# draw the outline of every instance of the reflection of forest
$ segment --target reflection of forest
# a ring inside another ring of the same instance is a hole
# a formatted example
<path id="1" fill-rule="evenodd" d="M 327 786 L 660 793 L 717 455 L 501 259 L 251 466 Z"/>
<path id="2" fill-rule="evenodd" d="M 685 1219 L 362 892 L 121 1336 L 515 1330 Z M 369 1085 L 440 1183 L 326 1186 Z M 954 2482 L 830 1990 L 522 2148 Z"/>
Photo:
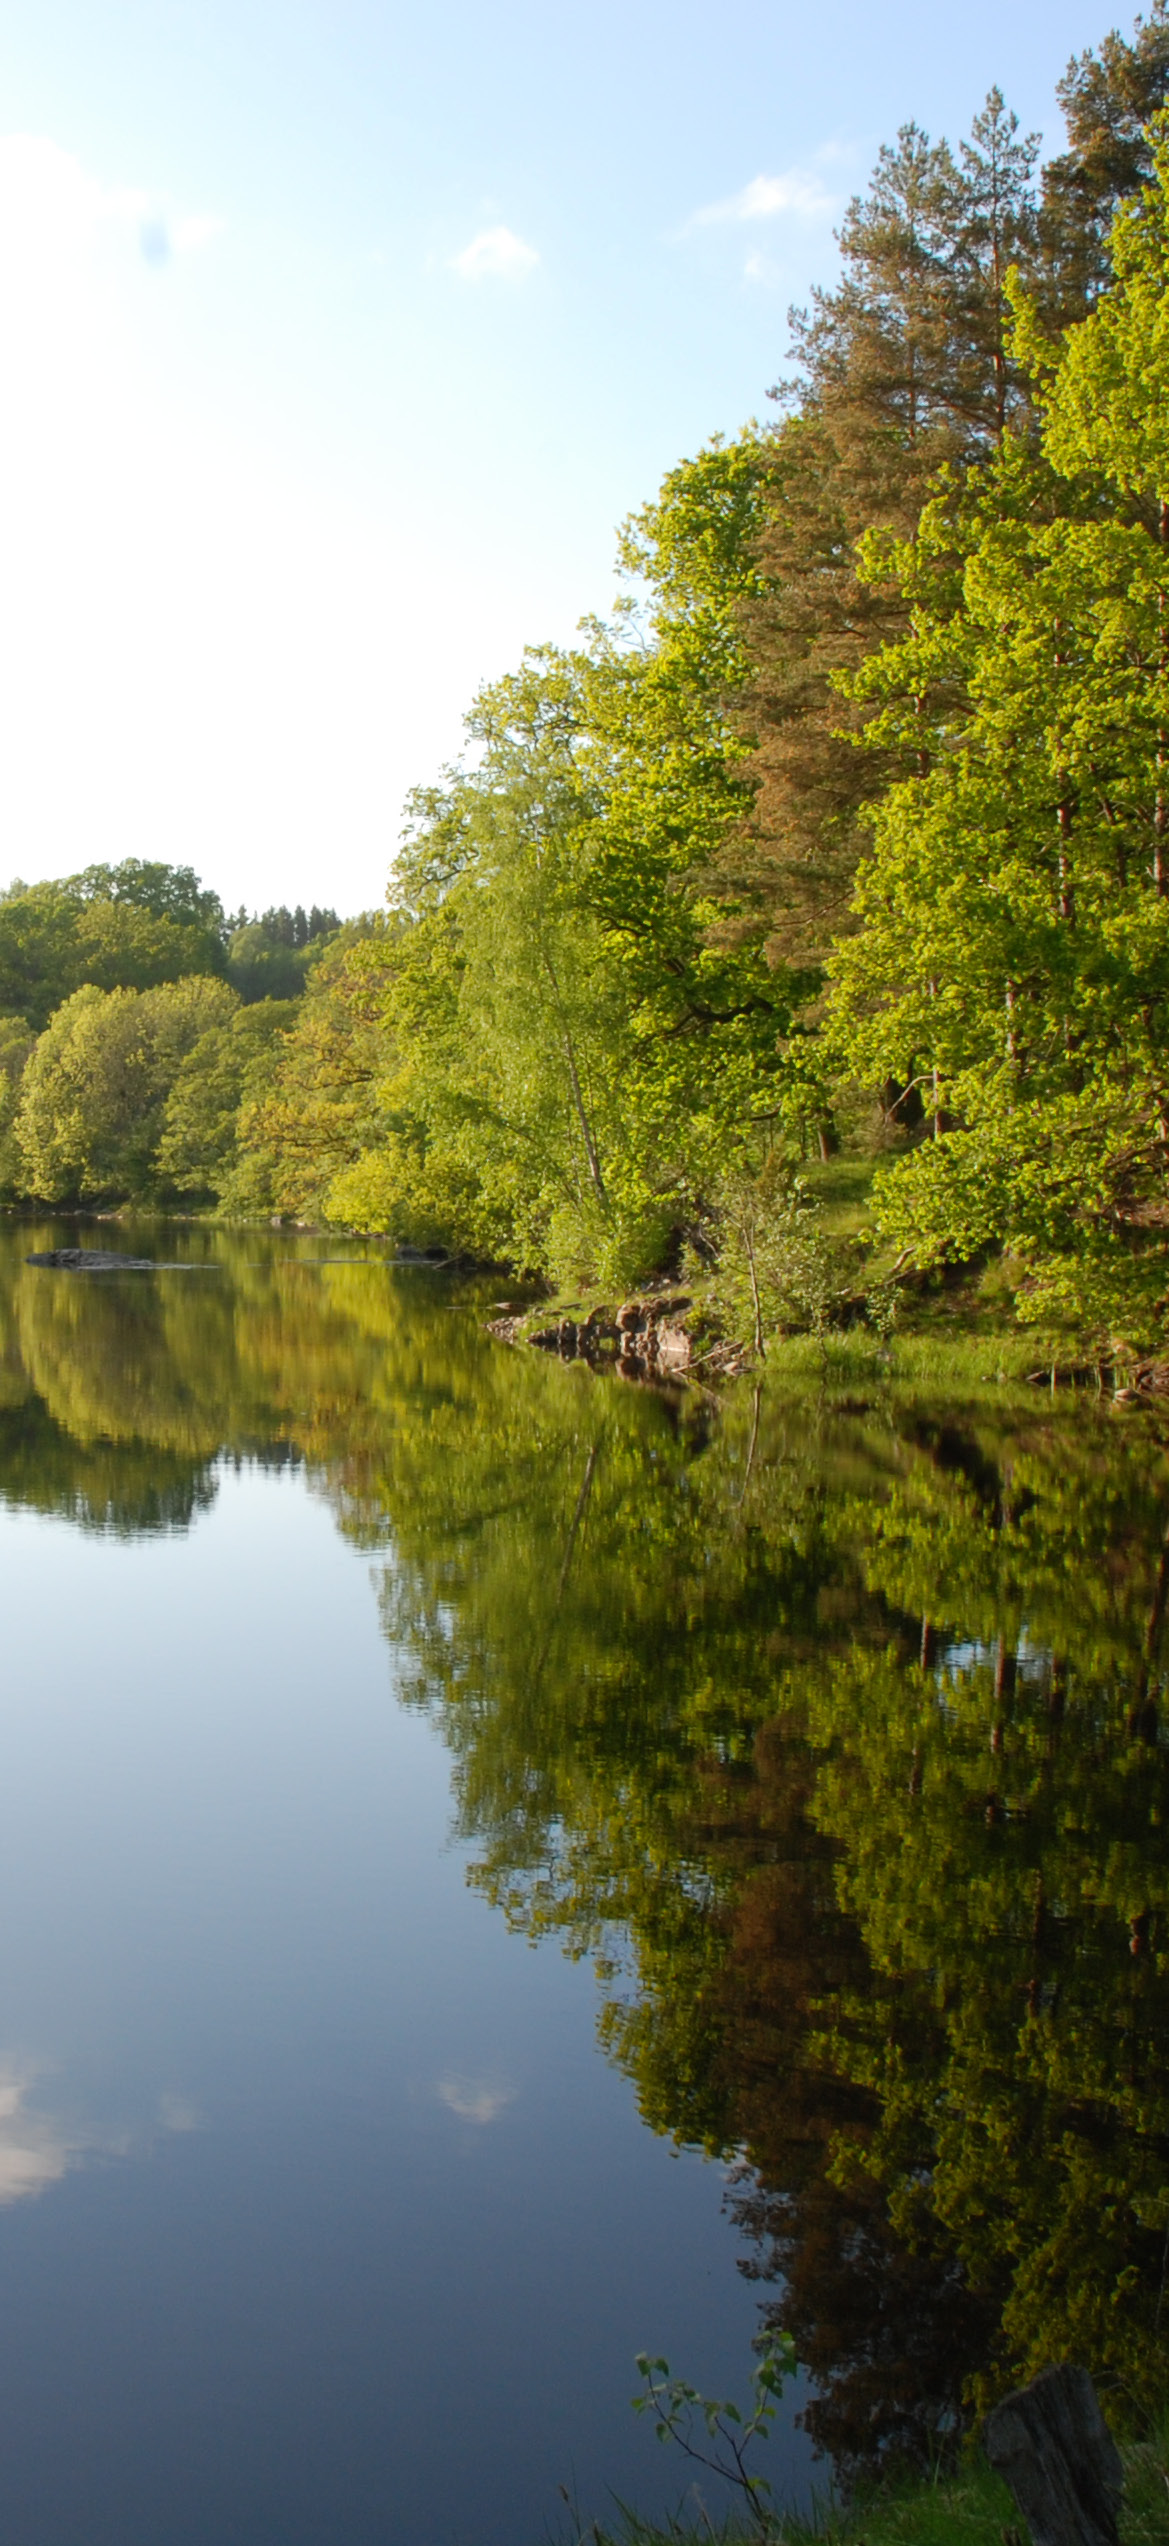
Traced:
<path id="1" fill-rule="evenodd" d="M 1122 2418 L 1163 2393 L 1169 2310 L 1162 2298 L 1169 2226 L 1169 1940 L 1165 1912 L 1169 1759 L 1159 1733 L 1169 1460 L 1160 1442 L 1087 1406 L 937 1420 L 904 1402 L 862 1415 L 746 1398 L 708 1431 L 673 1427 L 664 1409 L 558 1372 L 535 1375 L 425 1447 L 402 1440 L 382 1480 L 396 1540 L 386 1622 L 415 1652 L 416 1688 L 452 1747 L 463 1826 L 478 1846 L 477 1881 L 517 1927 L 595 1955 L 604 1981 L 601 2033 L 655 2127 L 738 2158 L 732 2205 L 769 2305 L 819 2382 L 811 2426 L 843 2466 L 894 2444 L 922 2450 L 1003 2383 L 1063 2354 L 1089 2360 Z"/>
<path id="2" fill-rule="evenodd" d="M 290 1241 L 264 1232 L 183 1232 L 183 1251 L 197 1259 L 189 1271 L 91 1276 L 55 1273 L 25 1264 L 33 1233 L 12 1233 L 0 1261 L 0 1498 L 17 1506 L 60 1512 L 86 1526 L 134 1531 L 184 1526 L 214 1497 L 214 1462 L 223 1455 L 280 1463 L 306 1457 L 318 1465 L 345 1454 L 351 1464 L 380 1437 L 397 1390 L 411 1385 L 426 1313 L 406 1327 L 383 1265 L 290 1258 Z M 176 1233 L 163 1230 L 159 1253 L 173 1249 Z M 393 1358 L 395 1338 L 405 1346 L 404 1367 Z"/>
<path id="3" fill-rule="evenodd" d="M 654 2127 L 737 2158 L 731 2201 L 764 2295 L 816 2377 L 815 2432 L 845 2464 L 896 2441 L 919 2447 L 1007 2378 L 1064 2353 L 1089 2360 L 1122 2417 L 1163 2392 L 1169 2317 L 1169 1974 L 1161 1640 L 1169 1582 L 1169 1452 L 1150 1418 L 1128 1430 L 1092 1406 L 981 1406 L 943 1421 L 901 1399 L 867 1411 L 743 1396 L 717 1417 L 487 1346 L 439 1288 L 360 1263 L 313 1265 L 251 1231 L 211 1241 L 219 1271 L 91 1283 L 14 1268 L 3 1294 L 0 1495 L 104 1527 L 182 1526 L 210 1493 L 220 1452 L 305 1460 L 350 1536 L 395 1549 L 384 1587 L 385 1621 L 452 1753 L 461 1821 L 477 1847 L 476 1880 L 516 1926 L 595 1956 L 603 1980 L 602 2037 Z"/>

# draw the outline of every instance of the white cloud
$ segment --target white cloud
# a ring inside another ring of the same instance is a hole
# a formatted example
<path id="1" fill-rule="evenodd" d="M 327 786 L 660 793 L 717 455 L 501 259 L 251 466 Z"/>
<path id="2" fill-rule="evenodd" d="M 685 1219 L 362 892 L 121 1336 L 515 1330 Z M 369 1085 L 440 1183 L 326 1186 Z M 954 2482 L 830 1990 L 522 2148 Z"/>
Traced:
<path id="1" fill-rule="evenodd" d="M 217 217 L 199 213 L 178 214 L 130 186 L 105 186 L 88 174 L 76 159 L 52 141 L 35 135 L 0 135 L 0 265 L 10 276 L 16 271 L 60 285 L 64 271 L 89 259 L 103 238 L 135 240 L 146 262 L 160 264 L 203 248 L 222 232 L 224 225 Z"/>
<path id="2" fill-rule="evenodd" d="M 28 2075 L 8 2070 L 0 2071 L 0 2206 L 36 2196 L 65 2174 L 74 2150 L 49 2117 L 26 2111 L 25 2102 L 32 2081 Z"/>
<path id="3" fill-rule="evenodd" d="M 153 2134 L 69 2126 L 39 2106 L 36 2097 L 40 2066 L 0 2057 L 0 2208 L 39 2196 L 92 2155 L 147 2155 L 153 2143 Z M 158 2121 L 165 2132 L 182 2135 L 205 2128 L 204 2117 L 188 2097 L 172 2089 L 159 2097 Z"/>
<path id="4" fill-rule="evenodd" d="M 514 2090 L 482 2080 L 448 2076 L 439 2082 L 437 2092 L 440 2099 L 461 2118 L 482 2126 L 491 2123 L 515 2099 Z"/>
<path id="5" fill-rule="evenodd" d="M 531 271 L 540 262 L 538 252 L 503 224 L 480 231 L 463 250 L 451 260 L 452 268 L 466 280 L 475 281 L 488 277 L 517 279 Z"/>
<path id="6" fill-rule="evenodd" d="M 795 168 L 775 176 L 758 175 L 736 194 L 696 210 L 686 225 L 688 229 L 728 223 L 745 223 L 790 216 L 802 221 L 827 221 L 838 208 L 838 200 L 825 187 L 815 170 Z"/>
<path id="7" fill-rule="evenodd" d="M 179 218 L 171 227 L 170 234 L 175 252 L 180 255 L 197 252 L 222 235 L 225 225 L 222 219 L 215 215 L 195 214 Z"/>

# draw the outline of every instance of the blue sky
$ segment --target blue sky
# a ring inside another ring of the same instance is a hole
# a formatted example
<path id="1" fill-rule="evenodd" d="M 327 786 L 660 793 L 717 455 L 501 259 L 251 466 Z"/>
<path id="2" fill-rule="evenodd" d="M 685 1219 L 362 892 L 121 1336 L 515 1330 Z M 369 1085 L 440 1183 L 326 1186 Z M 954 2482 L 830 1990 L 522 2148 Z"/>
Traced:
<path id="1" fill-rule="evenodd" d="M 1072 51 L 1099 42 L 1111 20 L 1080 0 L 876 10 L 851 0 L 595 3 L 584 9 L 329 0 L 8 0 L 0 26 L 0 882 L 130 854 L 192 861 L 230 904 L 318 899 L 348 911 L 380 901 L 407 791 L 458 749 L 461 716 L 478 682 L 509 667 L 525 642 L 568 638 L 582 613 L 610 606 L 614 527 L 682 453 L 762 412 L 783 359 L 787 305 L 834 271 L 833 227 L 883 141 L 908 117 L 957 138 L 997 79 L 1025 125 L 1060 146 L 1054 86 Z"/>

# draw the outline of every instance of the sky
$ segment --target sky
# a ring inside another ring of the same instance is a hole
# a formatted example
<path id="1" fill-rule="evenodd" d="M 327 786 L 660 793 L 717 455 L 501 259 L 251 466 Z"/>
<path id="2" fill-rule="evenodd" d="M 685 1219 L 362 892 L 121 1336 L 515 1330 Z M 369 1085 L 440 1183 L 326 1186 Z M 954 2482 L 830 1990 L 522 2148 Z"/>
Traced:
<path id="1" fill-rule="evenodd" d="M 880 10 L 869 0 L 594 0 L 588 11 L 529 0 L 189 0 L 5 0 L 0 43 L 0 885 L 130 856 L 192 864 L 230 907 L 318 901 L 349 913 L 381 902 L 409 794 L 456 755 L 473 692 L 535 642 L 568 642 L 582 615 L 612 606 L 614 529 L 679 458 L 759 415 L 784 362 L 787 307 L 835 273 L 834 227 L 884 141 L 908 118 L 957 139 L 995 81 L 1050 152 L 1063 136 L 1054 90 L 1068 57 L 1108 31 L 1107 0 L 986 0 L 977 11 L 931 0 Z"/>

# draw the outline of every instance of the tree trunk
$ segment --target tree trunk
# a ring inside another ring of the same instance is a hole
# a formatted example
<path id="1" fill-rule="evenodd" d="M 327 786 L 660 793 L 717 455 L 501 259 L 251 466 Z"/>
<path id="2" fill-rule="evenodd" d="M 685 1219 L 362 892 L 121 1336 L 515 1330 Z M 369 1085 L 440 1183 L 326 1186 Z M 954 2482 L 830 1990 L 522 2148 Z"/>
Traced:
<path id="1" fill-rule="evenodd" d="M 745 1247 L 747 1255 L 754 1314 L 754 1348 L 760 1359 L 765 1361 L 766 1355 L 763 1327 L 762 1309 L 753 1232 L 748 1229 L 745 1233 Z"/>
<path id="2" fill-rule="evenodd" d="M 1088 2371 L 1067 2363 L 1046 2369 L 1027 2387 L 1008 2396 L 988 2417 L 982 2434 L 987 2458 L 1008 2485 L 1028 2525 L 1035 2546 L 1117 2546 L 1123 2474 L 1119 2453 L 1105 2422 Z"/>
<path id="3" fill-rule="evenodd" d="M 1155 892 L 1163 898 L 1169 892 L 1169 863 L 1166 856 L 1166 836 L 1169 818 L 1166 800 L 1166 769 L 1168 737 L 1164 728 L 1158 731 L 1157 765 L 1157 783 L 1154 813 L 1154 842 L 1153 879 Z M 1163 580 L 1159 587 L 1157 604 L 1160 635 L 1159 666 L 1162 685 L 1169 665 L 1169 634 L 1166 627 L 1165 591 Z M 1162 497 L 1159 508 L 1158 538 L 1163 560 L 1169 547 L 1169 500 Z"/>

